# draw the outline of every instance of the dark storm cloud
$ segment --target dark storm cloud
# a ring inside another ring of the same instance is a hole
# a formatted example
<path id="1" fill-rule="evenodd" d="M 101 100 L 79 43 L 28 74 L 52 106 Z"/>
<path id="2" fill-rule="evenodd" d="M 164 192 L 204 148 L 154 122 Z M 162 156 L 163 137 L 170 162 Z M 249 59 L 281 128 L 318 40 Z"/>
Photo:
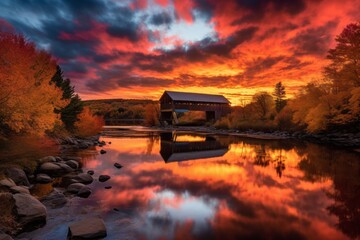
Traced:
<path id="1" fill-rule="evenodd" d="M 284 56 L 275 56 L 277 57 L 273 57 L 259 58 L 255 60 L 248 64 L 248 66 L 245 71 L 244 74 L 245 77 L 251 78 L 255 76 L 257 74 L 266 70 L 270 69 L 270 68 L 284 59 Z"/>
<path id="2" fill-rule="evenodd" d="M 170 15 L 171 14 L 165 13 L 167 12 L 163 12 L 161 13 L 156 14 L 152 16 L 151 15 L 150 22 L 151 24 L 159 26 L 160 25 L 168 25 L 172 23 L 172 19 Z"/>
<path id="3" fill-rule="evenodd" d="M 164 87 L 175 82 L 175 81 L 163 78 L 148 77 L 138 76 L 131 73 L 132 66 L 126 65 L 114 65 L 105 71 L 99 70 L 97 74 L 98 78 L 89 80 L 86 84 L 89 89 L 96 91 L 105 91 L 112 90 L 118 88 L 130 88 L 138 86 L 145 87 L 156 87 L 160 86 Z"/>
<path id="4" fill-rule="evenodd" d="M 121 38 L 127 38 L 130 40 L 135 42 L 139 40 L 138 31 L 138 25 L 134 20 L 134 11 L 127 7 L 115 7 L 111 10 L 108 10 L 108 14 L 104 16 L 99 17 L 102 21 L 108 25 L 107 31 L 111 36 Z"/>
<path id="5" fill-rule="evenodd" d="M 244 10 L 244 9 L 249 11 L 249 13 L 234 21 L 231 25 L 236 25 L 246 23 L 255 22 L 259 22 L 263 20 L 265 14 L 270 11 L 270 7 L 272 13 L 284 12 L 292 16 L 294 16 L 302 12 L 306 9 L 306 4 L 304 0 L 295 0 L 291 1 L 285 0 L 258 0 L 254 1 L 244 0 L 235 0 L 236 3 L 240 10 Z"/>
<path id="6" fill-rule="evenodd" d="M 73 0 L 62 0 L 67 6 L 73 15 L 74 16 L 76 16 L 80 14 L 93 15 L 98 15 L 102 14 L 107 10 L 108 10 L 106 5 L 104 1 L 100 0 Z"/>
<path id="7" fill-rule="evenodd" d="M 265 11 L 267 11 L 270 6 L 272 7 L 275 12 L 285 12 L 291 15 L 296 15 L 305 10 L 306 6 L 305 1 L 303 0 L 294 0 L 290 1 L 286 0 L 258 0 L 254 1 L 244 0 L 235 0 L 236 4 L 241 8 L 250 9 L 253 13 L 262 15 Z"/>
<path id="8" fill-rule="evenodd" d="M 12 1 L 10 6 L 23 12 L 31 12 L 41 16 L 40 23 L 35 26 L 21 19 L 17 20 L 13 19 L 9 21 L 18 31 L 24 33 L 37 43 L 46 45 L 46 48 L 57 57 L 63 59 L 71 59 L 80 56 L 85 56 L 89 58 L 98 56 L 95 50 L 101 40 L 88 36 L 84 36 L 81 38 L 71 38 L 69 39 L 61 38 L 62 33 L 72 36 L 94 30 L 95 24 L 105 24 L 107 27 L 107 31 L 111 36 L 121 38 L 127 38 L 134 42 L 138 40 L 138 25 L 133 21 L 134 13 L 129 7 L 120 7 L 109 1 L 94 0 L 80 1 L 65 0 L 63 1 L 31 0 L 26 0 L 22 1 Z M 4 6 L 10 8 L 3 1 Z"/>
<path id="9" fill-rule="evenodd" d="M 289 40 L 289 43 L 294 46 L 293 49 L 296 55 L 318 55 L 322 56 L 325 55 L 329 48 L 329 46 L 333 38 L 332 34 L 332 30 L 337 26 L 337 21 L 329 21 L 324 25 L 320 27 L 314 28 L 310 28 L 299 33 L 293 38 Z"/>

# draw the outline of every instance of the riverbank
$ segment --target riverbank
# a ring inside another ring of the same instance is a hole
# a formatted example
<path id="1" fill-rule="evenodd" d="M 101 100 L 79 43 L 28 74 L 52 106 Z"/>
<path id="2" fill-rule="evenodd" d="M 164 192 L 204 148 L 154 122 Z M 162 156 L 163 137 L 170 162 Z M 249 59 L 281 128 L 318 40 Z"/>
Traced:
<path id="1" fill-rule="evenodd" d="M 360 147 L 360 133 L 340 133 L 340 132 L 312 134 L 303 132 L 293 132 L 293 133 L 284 131 L 266 132 L 262 132 L 249 130 L 247 131 L 231 130 L 217 129 L 213 127 L 170 126 L 168 127 L 152 127 L 148 128 L 142 127 L 133 128 L 132 126 L 105 126 L 104 129 L 109 132 L 118 130 L 121 131 L 127 130 L 131 128 L 134 131 L 145 132 L 143 131 L 162 132 L 168 132 L 175 131 L 183 133 L 215 134 L 216 135 L 227 135 L 240 137 L 247 138 L 259 139 L 264 140 L 280 140 L 295 139 L 299 140 L 312 142 L 320 144 L 334 145 L 334 146 L 351 148 L 359 151 Z"/>
<path id="2" fill-rule="evenodd" d="M 68 137 L 62 139 L 58 138 L 59 156 L 48 156 L 32 160 L 27 160 L 33 162 L 22 165 L 19 165 L 6 163 L 6 168 L 1 168 L 0 181 L 0 239 L 12 239 L 12 236 L 16 236 L 24 232 L 32 231 L 45 225 L 48 217 L 48 212 L 54 209 L 60 208 L 67 204 L 73 197 L 88 198 L 91 194 L 91 190 L 87 185 L 94 181 L 92 176 L 95 172 L 90 172 L 84 173 L 82 169 L 82 158 L 78 156 L 73 156 L 69 155 L 78 150 L 89 149 L 95 150 L 96 146 L 102 147 L 107 144 L 99 139 L 100 135 L 84 139 Z M 86 229 L 87 234 L 99 234 L 103 237 L 105 227 L 101 219 L 92 219 L 92 222 L 98 224 L 99 228 Z M 69 236 L 79 237 L 78 228 L 86 227 L 90 223 L 86 222 L 74 223 L 76 226 L 69 226 Z M 98 153 L 104 153 L 102 149 Z"/>

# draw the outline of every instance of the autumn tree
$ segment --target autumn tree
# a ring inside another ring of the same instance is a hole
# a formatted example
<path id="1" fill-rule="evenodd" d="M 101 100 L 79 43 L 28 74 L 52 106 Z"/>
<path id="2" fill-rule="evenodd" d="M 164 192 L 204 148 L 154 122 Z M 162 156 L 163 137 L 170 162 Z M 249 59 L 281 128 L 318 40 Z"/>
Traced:
<path id="1" fill-rule="evenodd" d="M 83 109 L 83 104 L 78 94 L 75 94 L 74 88 L 71 84 L 70 79 L 64 79 L 63 73 L 59 65 L 57 65 L 56 72 L 52 78 L 51 81 L 55 83 L 57 87 L 61 88 L 63 92 L 62 95 L 62 99 L 67 100 L 69 103 L 64 107 L 55 110 L 58 114 L 59 112 L 61 116 L 61 120 L 64 124 L 67 130 L 72 131 L 70 132 L 74 131 L 75 123 L 78 119 L 78 115 L 80 114 Z"/>
<path id="2" fill-rule="evenodd" d="M 282 84 L 282 82 L 278 82 L 275 86 L 275 87 L 273 95 L 275 98 L 275 108 L 278 113 L 283 109 L 286 104 L 286 100 L 285 99 L 286 95 L 285 88 Z"/>
<path id="3" fill-rule="evenodd" d="M 158 105 L 156 104 L 147 104 L 145 108 L 145 124 L 148 126 L 157 126 L 160 124 L 159 120 L 160 110 Z"/>
<path id="4" fill-rule="evenodd" d="M 261 119 L 265 120 L 271 112 L 272 111 L 274 106 L 274 102 L 272 97 L 269 93 L 265 92 L 259 92 L 253 96 L 252 101 L 253 107 L 254 105 L 255 112 L 259 117 Z"/>
<path id="5" fill-rule="evenodd" d="M 332 62 L 326 67 L 324 73 L 329 78 L 333 85 L 333 89 L 334 93 L 342 91 L 346 91 L 353 87 L 360 87 L 360 22 L 352 23 L 346 26 L 344 30 L 335 39 L 337 43 L 336 47 L 329 50 L 327 58 Z"/>
<path id="6" fill-rule="evenodd" d="M 78 115 L 79 120 L 75 123 L 75 132 L 78 136 L 83 137 L 87 137 L 95 135 L 101 132 L 103 125 L 104 125 L 104 121 L 102 117 L 94 115 L 90 109 L 89 107 L 84 107 L 82 112 Z"/>
<path id="7" fill-rule="evenodd" d="M 1 130 L 6 129 L 12 132 L 20 133 L 41 134 L 53 127 L 58 118 L 57 114 L 54 113 L 54 108 L 63 108 L 68 102 L 62 98 L 62 91 L 54 84 L 50 81 L 56 70 L 56 66 L 55 62 L 47 52 L 38 50 L 33 43 L 26 40 L 23 36 L 10 33 L 0 32 L 0 102 L 1 106 L 0 111 L 0 120 Z"/>

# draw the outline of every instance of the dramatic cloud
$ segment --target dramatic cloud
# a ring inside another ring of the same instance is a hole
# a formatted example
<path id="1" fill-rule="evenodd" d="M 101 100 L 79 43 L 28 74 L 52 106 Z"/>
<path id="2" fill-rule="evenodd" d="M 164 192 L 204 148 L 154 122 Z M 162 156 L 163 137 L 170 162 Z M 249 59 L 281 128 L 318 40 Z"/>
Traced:
<path id="1" fill-rule="evenodd" d="M 324 1 L 296 0 L 292 1 L 278 0 L 261 0 L 257 1 L 237 0 L 222 1 L 212 0 L 131 0 L 122 1 L 102 0 L 77 1 L 65 0 L 29 0 L 17 1 L 5 0 L 0 2 L 0 31 L 13 31 L 23 34 L 42 48 L 52 53 L 65 72 L 66 76 L 71 78 L 78 92 L 84 99 L 97 98 L 158 98 L 165 89 L 225 94 L 235 104 L 242 101 L 243 96 L 248 96 L 259 90 L 272 91 L 274 84 L 279 81 L 283 82 L 289 94 L 295 93 L 299 87 L 310 81 L 321 77 L 322 68 L 326 65 L 325 57 L 328 49 L 334 46 L 334 38 L 348 24 L 360 19 L 360 2 L 347 0 L 341 2 L 334 0 Z"/>

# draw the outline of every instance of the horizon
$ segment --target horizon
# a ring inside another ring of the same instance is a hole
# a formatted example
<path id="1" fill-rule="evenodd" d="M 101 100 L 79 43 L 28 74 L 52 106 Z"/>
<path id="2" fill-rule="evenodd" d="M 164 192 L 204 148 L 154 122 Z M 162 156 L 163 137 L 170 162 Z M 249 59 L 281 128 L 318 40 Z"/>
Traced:
<path id="1" fill-rule="evenodd" d="M 346 25 L 360 19 L 360 2 L 352 1 L 314 1 L 298 0 L 289 2 L 283 1 L 266 0 L 253 2 L 243 1 L 209 1 L 189 0 L 181 2 L 177 0 L 129 0 L 120 2 L 107 0 L 75 1 L 0 1 L 0 30 L 21 33 L 38 47 L 51 53 L 64 71 L 64 75 L 72 80 L 76 91 L 83 100 L 112 99 L 158 99 L 165 90 L 225 95 L 235 105 L 239 105 L 243 99 L 249 99 L 255 93 L 261 91 L 273 92 L 274 86 L 279 80 L 284 84 L 289 99 L 303 86 L 310 81 L 322 79 L 323 68 L 327 63 L 326 56 L 329 49 L 335 46 L 335 38 Z"/>

